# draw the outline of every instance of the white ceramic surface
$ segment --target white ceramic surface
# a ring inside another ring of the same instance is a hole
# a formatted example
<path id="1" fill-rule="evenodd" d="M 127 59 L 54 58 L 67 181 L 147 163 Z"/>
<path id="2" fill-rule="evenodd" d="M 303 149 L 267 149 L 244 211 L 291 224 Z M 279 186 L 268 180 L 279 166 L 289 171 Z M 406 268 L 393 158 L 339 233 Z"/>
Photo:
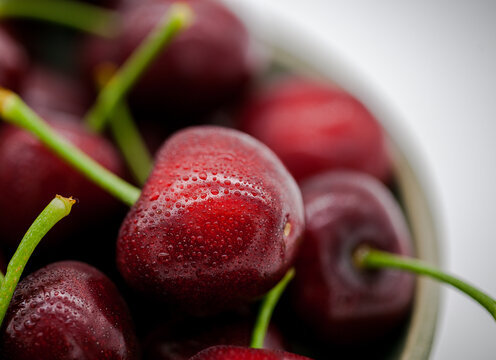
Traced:
<path id="1" fill-rule="evenodd" d="M 496 274 L 496 263 L 493 258 L 496 246 L 492 222 L 496 197 L 496 147 L 494 139 L 496 128 L 496 9 L 496 1 L 434 1 L 423 0 L 407 2 L 388 0 L 369 1 L 359 0 L 340 2 L 328 0 L 227 0 L 248 17 L 255 31 L 300 53 L 302 57 L 317 63 L 329 59 L 340 59 L 326 63 L 347 87 L 370 105 L 379 100 L 395 112 L 396 119 L 388 126 L 401 128 L 404 132 L 392 130 L 398 136 L 404 136 L 403 145 L 418 154 L 415 167 L 421 171 L 431 199 L 435 205 L 437 226 L 444 236 L 443 257 L 447 268 L 496 295 L 496 283 L 492 274 Z M 455 291 L 445 289 L 441 320 L 431 359 L 494 359 L 496 352 L 496 327 L 493 320 L 480 308 Z M 367 83 L 375 94 L 364 94 L 359 83 Z"/>

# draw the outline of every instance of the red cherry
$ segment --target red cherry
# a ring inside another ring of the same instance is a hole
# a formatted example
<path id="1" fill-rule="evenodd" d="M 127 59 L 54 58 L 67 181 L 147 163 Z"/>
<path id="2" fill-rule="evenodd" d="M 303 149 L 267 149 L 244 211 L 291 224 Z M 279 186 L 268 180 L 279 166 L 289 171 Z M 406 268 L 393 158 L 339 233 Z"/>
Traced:
<path id="1" fill-rule="evenodd" d="M 310 358 L 282 351 L 274 351 L 231 346 L 215 346 L 202 351 L 189 360 L 311 360 Z"/>
<path id="2" fill-rule="evenodd" d="M 210 0 L 187 0 L 194 13 L 194 23 L 179 35 L 151 66 L 141 79 L 133 91 L 130 100 L 134 104 L 169 112 L 202 114 L 230 101 L 244 91 L 252 76 L 255 66 L 248 33 L 238 18 L 219 2 Z M 96 65 L 108 60 L 122 64 L 157 24 L 174 0 L 156 0 L 152 1 L 135 2 L 123 7 L 123 29 L 117 41 L 108 41 L 92 40 L 86 49 L 91 51 L 85 55 L 87 68 L 94 69 Z"/>
<path id="3" fill-rule="evenodd" d="M 162 326 L 149 335 L 144 346 L 144 359 L 149 360 L 187 360 L 200 351 L 209 347 L 221 344 L 241 346 L 249 346 L 250 342 L 251 334 L 253 330 L 253 322 L 238 318 L 234 320 L 230 317 L 219 318 L 219 317 L 196 320 L 191 319 L 178 323 L 169 324 Z M 272 324 L 268 329 L 265 337 L 264 348 L 276 350 L 283 350 L 284 348 L 282 336 Z"/>
<path id="4" fill-rule="evenodd" d="M 351 95 L 336 87 L 302 78 L 290 78 L 275 84 L 246 105 L 240 118 L 241 128 L 266 144 L 277 154 L 297 180 L 326 170 L 351 169 L 366 172 L 383 181 L 388 181 L 390 174 L 390 163 L 385 135 L 380 125 L 364 106 Z"/>
<path id="5" fill-rule="evenodd" d="M 59 241 L 72 231 L 73 234 L 96 219 L 100 221 L 107 219 L 120 204 L 108 194 L 82 176 L 49 151 L 36 139 L 28 133 L 16 127 L 8 125 L 0 128 L 0 214 L 0 239 L 3 244 L 17 245 L 32 222 L 55 194 L 70 195 L 80 200 L 80 204 L 72 210 L 71 221 L 64 221 L 47 235 L 47 240 L 56 237 Z M 56 131 L 112 172 L 122 175 L 124 171 L 119 154 L 109 142 L 103 138 L 86 131 L 80 122 L 66 114 L 51 112 L 42 114 Z"/>
<path id="6" fill-rule="evenodd" d="M 131 318 L 126 305 L 114 284 L 103 274 L 96 269 L 84 263 L 67 261 L 54 263 L 35 272 L 19 283 L 6 315 L 2 328 L 2 354 L 6 359 L 27 360 L 99 359 L 103 360 L 118 359 L 138 359 L 137 341 L 133 329 Z"/>
<path id="7" fill-rule="evenodd" d="M 345 343 L 372 340 L 383 335 L 404 320 L 409 311 L 413 296 L 414 278 L 406 273 L 392 270 L 362 271 L 355 267 L 352 260 L 354 250 L 363 243 L 377 249 L 411 256 L 412 246 L 405 220 L 398 205 L 386 187 L 375 179 L 365 174 L 350 172 L 329 172 L 311 178 L 301 184 L 301 188 L 305 204 L 306 226 L 304 241 L 300 251 L 296 265 L 296 276 L 292 285 L 295 308 L 303 321 L 311 325 L 321 338 Z"/>
<path id="8" fill-rule="evenodd" d="M 20 87 L 19 93 L 22 99 L 28 104 L 36 109 L 54 110 L 80 116 L 84 115 L 89 105 L 89 96 L 78 82 L 51 69 L 38 65 L 31 69 L 24 78 Z"/>
<path id="9" fill-rule="evenodd" d="M 22 77 L 28 66 L 28 61 L 26 52 L 5 30 L 0 27 L 0 86 L 7 88 L 16 90 L 18 87 Z"/>
<path id="10" fill-rule="evenodd" d="M 159 151 L 154 168 L 139 199 L 128 214 L 121 228 L 117 246 L 117 262 L 122 275 L 131 286 L 154 295 L 194 313 L 207 313 L 249 301 L 263 295 L 279 281 L 291 265 L 303 230 L 303 211 L 299 189 L 291 176 L 273 153 L 265 146 L 251 137 L 235 130 L 211 126 L 189 128 L 179 132 L 167 141 Z"/>

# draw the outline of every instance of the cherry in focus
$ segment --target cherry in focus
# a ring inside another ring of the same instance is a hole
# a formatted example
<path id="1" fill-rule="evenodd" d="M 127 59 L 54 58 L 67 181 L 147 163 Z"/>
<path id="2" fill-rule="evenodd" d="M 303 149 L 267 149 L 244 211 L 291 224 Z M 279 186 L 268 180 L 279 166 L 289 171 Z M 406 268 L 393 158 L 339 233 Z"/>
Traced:
<path id="1" fill-rule="evenodd" d="M 247 103 L 241 113 L 239 121 L 242 129 L 266 144 L 277 154 L 298 182 L 304 178 L 326 170 L 347 169 L 365 172 L 385 182 L 390 178 L 390 162 L 385 134 L 379 123 L 365 107 L 350 94 L 336 87 L 303 78 L 292 77 L 277 82 Z"/>
<path id="2" fill-rule="evenodd" d="M 211 126 L 188 128 L 177 133 L 164 143 L 156 158 L 155 166 L 138 200 L 128 214 L 121 228 L 117 245 L 117 261 L 121 274 L 132 287 L 179 306 L 191 313 L 210 313 L 241 304 L 262 296 L 280 280 L 292 264 L 303 231 L 304 219 L 300 192 L 294 180 L 276 156 L 264 145 L 248 135 L 235 130 Z"/>
<path id="3" fill-rule="evenodd" d="M 277 351 L 257 349 L 253 349 L 244 347 L 228 346 L 215 346 L 202 351 L 189 360 L 311 360 L 310 358 L 282 351 Z"/>
<path id="4" fill-rule="evenodd" d="M 414 276 L 399 271 L 385 270 L 370 271 L 360 270 L 353 264 L 353 253 L 358 246 L 364 244 L 381 250 L 404 255 L 412 255 L 412 245 L 405 220 L 397 203 L 384 185 L 368 175 L 354 172 L 328 172 L 311 178 L 303 182 L 301 186 L 305 206 L 306 222 L 305 236 L 296 265 L 296 276 L 292 285 L 292 292 L 295 309 L 302 320 L 312 327 L 321 339 L 342 343 L 347 343 L 373 340 L 382 336 L 395 327 L 408 315 L 414 292 Z"/>
<path id="5" fill-rule="evenodd" d="M 139 355 L 131 318 L 126 305 L 112 282 L 103 274 L 96 269 L 84 263 L 67 261 L 54 263 L 32 274 L 19 283 L 3 323 L 2 330 L 2 354 L 6 360 L 43 360 L 88 359 L 86 360 L 138 359 Z"/>
<path id="6" fill-rule="evenodd" d="M 2 243 L 12 246 L 17 245 L 32 222 L 51 199 L 57 194 L 72 196 L 81 202 L 74 210 L 70 221 L 62 221 L 60 225 L 47 235 L 47 240 L 53 243 L 65 239 L 72 238 L 83 227 L 108 218 L 120 206 L 119 202 L 91 182 L 53 154 L 38 140 L 28 133 L 14 126 L 6 125 L 0 129 L 0 212 L 0 236 Z M 55 112 L 40 113 L 56 131 L 106 168 L 121 176 L 124 172 L 123 165 L 116 149 L 105 139 L 86 131 L 80 121 L 67 114 Z M 43 241 L 42 246 L 48 242 Z"/>

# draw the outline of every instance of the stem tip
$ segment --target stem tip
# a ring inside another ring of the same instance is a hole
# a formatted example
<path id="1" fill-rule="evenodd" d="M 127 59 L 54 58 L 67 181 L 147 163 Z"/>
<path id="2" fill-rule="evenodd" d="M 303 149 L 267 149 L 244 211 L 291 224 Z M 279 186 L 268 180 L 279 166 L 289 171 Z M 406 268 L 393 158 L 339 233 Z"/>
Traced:
<path id="1" fill-rule="evenodd" d="M 60 203 L 61 207 L 65 209 L 65 216 L 69 214 L 71 210 L 73 205 L 78 201 L 72 197 L 67 198 L 57 194 L 55 199 Z"/>
<path id="2" fill-rule="evenodd" d="M 365 268 L 366 260 L 371 250 L 371 247 L 367 245 L 363 244 L 360 244 L 354 251 L 352 257 L 352 261 L 355 267 L 359 269 L 363 269 Z"/>
<path id="3" fill-rule="evenodd" d="M 174 15 L 171 16 L 175 17 L 186 27 L 192 24 L 194 20 L 194 13 L 191 7 L 191 6 L 184 2 L 179 2 L 171 5 L 170 9 L 170 13 Z"/>
<path id="4" fill-rule="evenodd" d="M 12 91 L 7 89 L 0 86 L 0 116 L 3 112 L 3 108 L 4 110 L 5 105 L 10 98 L 15 95 Z"/>

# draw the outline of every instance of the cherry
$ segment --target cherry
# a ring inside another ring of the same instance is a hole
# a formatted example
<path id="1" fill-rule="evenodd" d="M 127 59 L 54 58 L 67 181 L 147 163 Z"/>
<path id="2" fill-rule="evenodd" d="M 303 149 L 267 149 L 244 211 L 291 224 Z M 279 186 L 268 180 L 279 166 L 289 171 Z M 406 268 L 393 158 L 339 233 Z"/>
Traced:
<path id="1" fill-rule="evenodd" d="M 202 351 L 189 360 L 310 360 L 309 358 L 291 353 L 280 351 L 274 351 L 258 349 L 254 349 L 232 346 L 214 346 Z"/>
<path id="2" fill-rule="evenodd" d="M 88 107 L 88 95 L 80 84 L 73 79 L 51 69 L 38 65 L 31 69 L 26 75 L 23 80 L 19 91 L 22 98 L 30 105 L 37 109 L 44 109 L 60 111 L 79 116 L 83 116 Z"/>
<path id="3" fill-rule="evenodd" d="M 228 345 L 249 346 L 250 342 L 251 333 L 253 329 L 253 321 L 249 321 L 229 318 L 217 318 L 202 320 L 191 320 L 176 324 L 169 324 L 161 326 L 148 336 L 144 346 L 144 360 L 186 360 L 200 351 L 212 346 L 222 344 Z M 284 346 L 282 336 L 274 326 L 270 326 L 265 336 L 264 349 L 284 350 Z"/>
<path id="4" fill-rule="evenodd" d="M 119 204 L 106 193 L 94 185 L 48 150 L 36 139 L 25 131 L 10 125 L 5 125 L 0 130 L 0 207 L 0 230 L 2 242 L 14 245 L 18 243 L 33 220 L 56 193 L 70 194 L 81 200 L 80 205 L 74 210 L 72 222 L 63 222 L 48 238 L 54 240 L 54 236 L 59 240 L 70 231 L 75 231 L 95 220 L 100 221 L 107 218 Z M 51 112 L 44 112 L 46 118 L 50 119 L 51 126 L 64 137 L 111 171 L 120 174 L 124 173 L 119 155 L 112 145 L 103 138 L 89 133 L 84 129 L 80 122 L 66 114 Z"/>
<path id="5" fill-rule="evenodd" d="M 410 237 L 400 208 L 384 185 L 368 175 L 352 172 L 328 172 L 311 178 L 302 183 L 301 188 L 305 205 L 306 223 L 305 239 L 300 251 L 296 265 L 296 276 L 292 287 L 295 307 L 302 320 L 311 325 L 321 338 L 345 343 L 371 340 L 381 336 L 400 323 L 409 312 L 414 288 L 414 279 L 411 275 L 401 272 L 389 270 L 379 270 L 371 271 L 359 270 L 353 263 L 353 252 L 357 247 L 364 245 L 394 253 L 405 255 L 412 253 Z"/>
<path id="6" fill-rule="evenodd" d="M 190 5 L 195 16 L 193 25 L 180 34 L 168 48 L 151 66 L 138 83 L 131 96 L 131 102 L 141 107 L 159 109 L 182 114 L 189 113 L 204 113 L 235 98 L 244 91 L 252 76 L 255 67 L 248 34 L 241 22 L 226 8 L 218 2 L 210 0 L 189 0 L 185 2 Z M 87 73 L 93 73 L 96 66 L 105 61 L 109 61 L 121 64 L 136 48 L 157 23 L 174 0 L 154 0 L 131 3 L 123 9 L 123 29 L 117 41 L 94 40 L 86 49 L 96 52 L 85 55 Z"/>
<path id="7" fill-rule="evenodd" d="M 39 270 L 20 282 L 15 292 L 2 327 L 2 342 L 4 358 L 20 360 L 27 359 L 49 360 L 76 359 L 138 359 L 137 341 L 134 334 L 131 318 L 126 305 L 114 284 L 101 272 L 89 265 L 80 262 L 66 261 L 51 264 Z"/>
<path id="8" fill-rule="evenodd" d="M 164 143 L 157 156 L 155 166 L 138 200 L 131 209 L 121 227 L 117 245 L 117 261 L 121 274 L 131 286 L 177 305 L 192 313 L 209 313 L 251 300 L 263 295 L 281 279 L 292 263 L 303 229 L 303 211 L 299 189 L 293 179 L 275 155 L 264 145 L 247 135 L 235 130 L 211 126 L 201 126 L 180 131 Z"/>
<path id="9" fill-rule="evenodd" d="M 268 145 L 280 158 L 297 180 L 326 170 L 343 169 L 351 169 L 366 172 L 386 182 L 390 176 L 390 164 L 385 135 L 380 125 L 362 104 L 350 94 L 336 87 L 304 78 L 290 77 L 278 82 L 247 103 L 239 118 L 242 129 Z"/>
<path id="10" fill-rule="evenodd" d="M 0 86 L 13 89 L 17 89 L 22 77 L 28 66 L 28 60 L 25 51 L 5 30 L 0 27 Z"/>

